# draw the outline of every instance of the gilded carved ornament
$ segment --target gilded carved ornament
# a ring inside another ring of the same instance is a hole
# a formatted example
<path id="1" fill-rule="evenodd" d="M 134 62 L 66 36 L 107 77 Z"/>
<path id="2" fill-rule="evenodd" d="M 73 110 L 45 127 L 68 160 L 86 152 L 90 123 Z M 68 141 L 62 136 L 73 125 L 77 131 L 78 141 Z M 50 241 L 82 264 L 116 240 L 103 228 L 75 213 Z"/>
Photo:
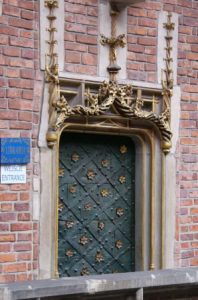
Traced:
<path id="1" fill-rule="evenodd" d="M 58 6 L 58 0 L 45 0 L 45 6 L 48 6 L 50 8 L 57 8 Z"/>
<path id="2" fill-rule="evenodd" d="M 119 115 L 130 119 L 141 120 L 145 120 L 151 123 L 157 127 L 161 133 L 162 141 L 170 143 L 171 138 L 172 134 L 170 130 L 169 121 L 167 117 L 166 111 L 161 113 L 159 116 L 151 111 L 147 111 L 143 110 L 143 100 L 138 98 L 132 101 L 132 86 L 126 85 L 121 86 L 116 82 L 110 82 L 104 81 L 100 87 L 97 95 L 87 92 L 86 98 L 87 102 L 87 106 L 77 105 L 73 107 L 70 106 L 64 96 L 61 96 L 54 108 L 56 112 L 56 118 L 52 124 L 52 129 L 56 132 L 64 123 L 69 117 L 76 116 L 88 116 L 90 117 L 95 116 L 104 115 L 111 111 L 114 106 Z"/>
<path id="3" fill-rule="evenodd" d="M 114 9 L 111 4 L 110 17 L 111 15 L 111 37 L 107 37 L 101 33 L 101 37 L 100 42 L 104 47 L 105 45 L 109 46 L 109 61 L 110 63 L 107 69 L 109 73 L 110 77 L 110 81 L 116 81 L 116 76 L 118 72 L 119 72 L 121 68 L 117 63 L 117 56 L 116 49 L 119 47 L 125 48 L 127 42 L 125 34 L 122 34 L 117 36 L 116 28 L 117 20 L 117 16 L 119 15 L 119 11 L 118 11 L 115 6 Z"/>
<path id="4" fill-rule="evenodd" d="M 172 47 L 171 43 L 173 38 L 171 34 L 175 27 L 175 25 L 171 20 L 173 15 L 169 12 L 167 16 L 167 21 L 168 22 L 164 23 L 164 27 L 166 30 L 166 37 L 165 35 L 166 45 L 165 49 L 166 53 L 166 57 L 164 58 L 165 64 L 165 68 L 162 72 L 162 84 L 163 92 L 162 90 L 163 100 L 163 112 L 162 114 L 166 122 L 169 126 L 170 128 L 171 112 L 171 100 L 173 93 L 173 85 L 174 83 L 173 76 L 172 61 L 173 63 L 172 52 Z"/>
<path id="5" fill-rule="evenodd" d="M 170 34 L 174 27 L 174 25 L 171 21 L 171 14 L 168 14 L 168 22 L 163 26 L 167 29 L 166 44 L 166 67 L 164 71 L 165 77 L 162 81 L 163 93 L 163 107 L 162 111 L 159 115 L 151 111 L 147 111 L 143 109 L 144 102 L 142 98 L 137 96 L 135 100 L 132 97 L 132 85 L 119 85 L 116 80 L 116 75 L 120 68 L 114 68 L 116 64 L 116 54 L 115 50 L 117 46 L 124 47 L 126 41 L 124 35 L 116 37 L 116 26 L 115 28 L 117 12 L 111 11 L 112 21 L 112 38 L 107 38 L 102 36 L 101 41 L 103 44 L 108 43 L 110 47 L 110 66 L 107 68 L 110 74 L 110 82 L 104 81 L 101 85 L 97 94 L 93 94 L 88 90 L 85 96 L 87 106 L 77 105 L 72 108 L 64 96 L 60 94 L 60 85 L 58 73 L 57 53 L 55 51 L 55 45 L 57 42 L 55 38 L 55 29 L 54 22 L 56 18 L 54 14 L 54 10 L 58 5 L 58 1 L 45 1 L 46 5 L 49 9 L 50 13 L 48 17 L 49 23 L 49 28 L 47 29 L 49 33 L 49 38 L 48 42 L 49 46 L 49 51 L 46 57 L 46 70 L 45 68 L 46 80 L 49 85 L 49 126 L 47 136 L 48 145 L 51 147 L 57 142 L 58 134 L 61 128 L 70 117 L 75 116 L 85 116 L 90 118 L 102 115 L 108 116 L 113 114 L 129 119 L 137 120 L 150 123 L 160 131 L 162 144 L 162 148 L 165 153 L 168 152 L 171 146 L 171 140 L 172 134 L 170 128 L 170 103 L 172 95 L 173 84 L 171 64 L 172 61 L 171 54 L 172 49 L 170 44 L 172 38 Z"/>

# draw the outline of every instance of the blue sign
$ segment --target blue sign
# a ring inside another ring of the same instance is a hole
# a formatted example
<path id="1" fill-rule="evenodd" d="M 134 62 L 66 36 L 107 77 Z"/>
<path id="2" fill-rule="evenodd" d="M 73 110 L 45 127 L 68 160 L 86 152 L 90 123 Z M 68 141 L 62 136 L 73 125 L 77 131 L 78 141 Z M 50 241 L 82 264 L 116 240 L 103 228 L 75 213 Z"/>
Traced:
<path id="1" fill-rule="evenodd" d="M 9 165 L 18 164 L 26 164 L 30 162 L 30 139 L 28 138 L 0 138 L 0 163 L 1 165 L 5 164 Z"/>

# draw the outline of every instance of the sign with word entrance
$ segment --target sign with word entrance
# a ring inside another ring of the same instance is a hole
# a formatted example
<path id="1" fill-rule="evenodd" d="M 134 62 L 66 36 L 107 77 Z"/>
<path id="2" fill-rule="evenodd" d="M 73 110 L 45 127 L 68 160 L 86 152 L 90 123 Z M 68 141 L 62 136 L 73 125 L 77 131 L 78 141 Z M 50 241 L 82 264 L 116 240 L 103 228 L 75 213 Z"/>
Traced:
<path id="1" fill-rule="evenodd" d="M 0 138 L 0 169 L 1 173 L 0 176 L 0 180 L 1 184 L 17 184 L 26 183 L 26 166 L 30 161 L 30 139 L 28 138 Z"/>
<path id="2" fill-rule="evenodd" d="M 22 183 L 26 183 L 26 165 L 2 165 L 1 168 L 1 184 L 9 184 Z"/>

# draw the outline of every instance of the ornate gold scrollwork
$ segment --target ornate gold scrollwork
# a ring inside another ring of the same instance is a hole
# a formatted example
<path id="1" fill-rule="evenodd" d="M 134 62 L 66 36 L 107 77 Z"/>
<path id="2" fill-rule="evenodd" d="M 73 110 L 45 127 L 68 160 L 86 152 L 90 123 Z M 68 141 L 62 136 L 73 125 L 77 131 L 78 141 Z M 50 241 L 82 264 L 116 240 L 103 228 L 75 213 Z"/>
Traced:
<path id="1" fill-rule="evenodd" d="M 164 70 L 165 78 L 162 82 L 163 90 L 163 107 L 162 112 L 158 115 L 152 111 L 143 110 L 144 102 L 142 98 L 141 93 L 137 95 L 136 99 L 132 98 L 132 85 L 120 85 L 116 82 L 115 77 L 110 76 L 110 82 L 104 81 L 101 85 L 97 94 L 93 94 L 88 90 L 85 96 L 86 106 L 78 105 L 71 107 L 64 96 L 60 94 L 60 85 L 58 71 L 57 54 L 55 50 L 55 45 L 57 42 L 55 38 L 55 29 L 54 22 L 56 18 L 54 14 L 54 9 L 58 6 L 58 1 L 46 0 L 46 5 L 49 9 L 50 13 L 48 17 L 49 22 L 49 26 L 48 30 L 49 34 L 49 38 L 48 42 L 49 46 L 49 51 L 46 57 L 46 66 L 45 70 L 46 76 L 46 80 L 49 85 L 49 124 L 47 136 L 48 145 L 51 147 L 57 142 L 58 137 L 58 133 L 64 125 L 67 119 L 76 116 L 80 117 L 83 116 L 90 118 L 104 115 L 108 117 L 117 115 L 129 119 L 150 123 L 159 130 L 161 136 L 162 148 L 165 153 L 168 152 L 171 146 L 171 140 L 172 134 L 170 128 L 170 102 L 172 94 L 173 84 L 171 65 L 171 48 L 170 43 L 172 38 L 170 35 L 170 31 L 174 29 L 174 25 L 171 21 L 171 14 L 168 15 L 168 22 L 164 25 L 167 30 L 167 34 L 166 39 L 167 43 L 166 52 L 166 70 Z M 115 51 L 116 46 L 125 46 L 125 39 L 124 34 L 116 38 L 115 20 L 117 12 L 112 11 L 112 37 L 110 38 L 102 37 L 102 43 L 109 43 L 112 50 L 110 65 L 115 63 L 116 56 Z M 114 76 L 117 71 L 113 70 Z"/>
<path id="2" fill-rule="evenodd" d="M 88 91 L 86 95 L 87 106 L 77 105 L 73 107 L 69 106 L 67 100 L 62 96 L 55 106 L 54 108 L 56 111 L 57 118 L 53 128 L 55 131 L 59 129 L 69 117 L 76 116 L 87 116 L 89 117 L 103 115 L 111 112 L 111 108 L 115 107 L 118 115 L 131 119 L 138 120 L 143 120 L 147 121 L 151 123 L 158 128 L 161 134 L 162 141 L 164 142 L 170 143 L 172 134 L 170 128 L 169 120 L 166 116 L 166 110 L 158 116 L 151 111 L 146 111 L 142 108 L 144 103 L 142 98 L 137 97 L 134 101 L 132 98 L 132 85 L 120 85 L 116 82 L 110 82 L 104 81 L 100 87 L 97 95 L 93 95 Z"/>

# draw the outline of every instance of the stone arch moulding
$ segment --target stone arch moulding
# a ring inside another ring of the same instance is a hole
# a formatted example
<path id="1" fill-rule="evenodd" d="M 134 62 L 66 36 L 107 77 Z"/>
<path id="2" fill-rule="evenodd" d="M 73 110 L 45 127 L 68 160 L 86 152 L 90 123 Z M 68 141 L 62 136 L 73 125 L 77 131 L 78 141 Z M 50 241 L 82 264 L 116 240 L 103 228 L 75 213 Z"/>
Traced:
<path id="1" fill-rule="evenodd" d="M 161 188 L 163 181 L 159 170 L 161 170 L 161 159 L 164 153 L 160 151 L 160 143 L 155 131 L 151 128 L 135 128 L 132 122 L 127 119 L 121 118 L 113 118 L 105 116 L 98 116 L 100 117 L 84 118 L 76 118 L 68 120 L 61 128 L 58 132 L 57 141 L 53 148 L 55 163 L 55 168 L 57 172 L 55 186 L 57 187 L 54 193 L 54 199 L 57 199 L 54 207 L 55 215 L 54 217 L 56 226 L 53 235 L 52 239 L 56 241 L 53 251 L 52 260 L 54 264 L 52 267 L 52 276 L 58 276 L 57 266 L 58 256 L 58 230 L 57 226 L 59 197 L 59 192 L 58 188 L 59 184 L 59 144 L 62 134 L 62 133 L 75 132 L 79 132 L 88 134 L 92 133 L 97 134 L 118 135 L 131 137 L 136 147 L 136 175 L 136 194 L 135 198 L 136 208 L 136 250 L 136 270 L 154 270 L 162 267 L 163 255 L 163 242 L 160 235 L 164 235 L 164 229 L 159 216 L 161 216 L 162 210 L 162 199 Z M 155 168 L 159 165 L 159 169 Z"/>
<path id="2" fill-rule="evenodd" d="M 166 267 L 165 253 L 166 229 L 165 222 L 166 214 L 165 210 L 166 194 L 165 161 L 166 160 L 167 148 L 163 151 L 161 150 L 162 140 L 162 135 L 159 129 L 149 121 L 141 122 L 137 119 L 124 117 L 109 112 L 101 115 L 90 116 L 82 114 L 73 114 L 69 117 L 58 127 L 56 131 L 48 131 L 47 136 L 50 146 L 49 150 L 51 159 L 51 178 L 49 183 L 51 188 L 50 197 L 51 201 L 46 203 L 49 207 L 51 214 L 51 220 L 48 225 L 48 231 L 51 235 L 48 250 L 50 253 L 49 269 L 48 276 L 53 277 L 58 276 L 57 269 L 57 252 L 58 224 L 57 219 L 58 215 L 59 183 L 59 142 L 63 132 L 74 132 L 115 135 L 130 136 L 136 145 L 136 200 L 136 220 L 138 220 L 136 226 L 136 270 L 150 270 Z M 46 255 L 41 246 L 41 251 L 40 262 Z M 83 110 L 83 106 L 77 106 L 79 110 Z M 45 235 L 42 231 L 41 227 L 41 236 Z M 44 224 L 45 232 L 47 226 Z M 43 263 L 45 269 L 47 264 Z M 116 107 L 112 109 L 116 112 Z M 41 275 L 41 278 L 46 277 Z"/>

